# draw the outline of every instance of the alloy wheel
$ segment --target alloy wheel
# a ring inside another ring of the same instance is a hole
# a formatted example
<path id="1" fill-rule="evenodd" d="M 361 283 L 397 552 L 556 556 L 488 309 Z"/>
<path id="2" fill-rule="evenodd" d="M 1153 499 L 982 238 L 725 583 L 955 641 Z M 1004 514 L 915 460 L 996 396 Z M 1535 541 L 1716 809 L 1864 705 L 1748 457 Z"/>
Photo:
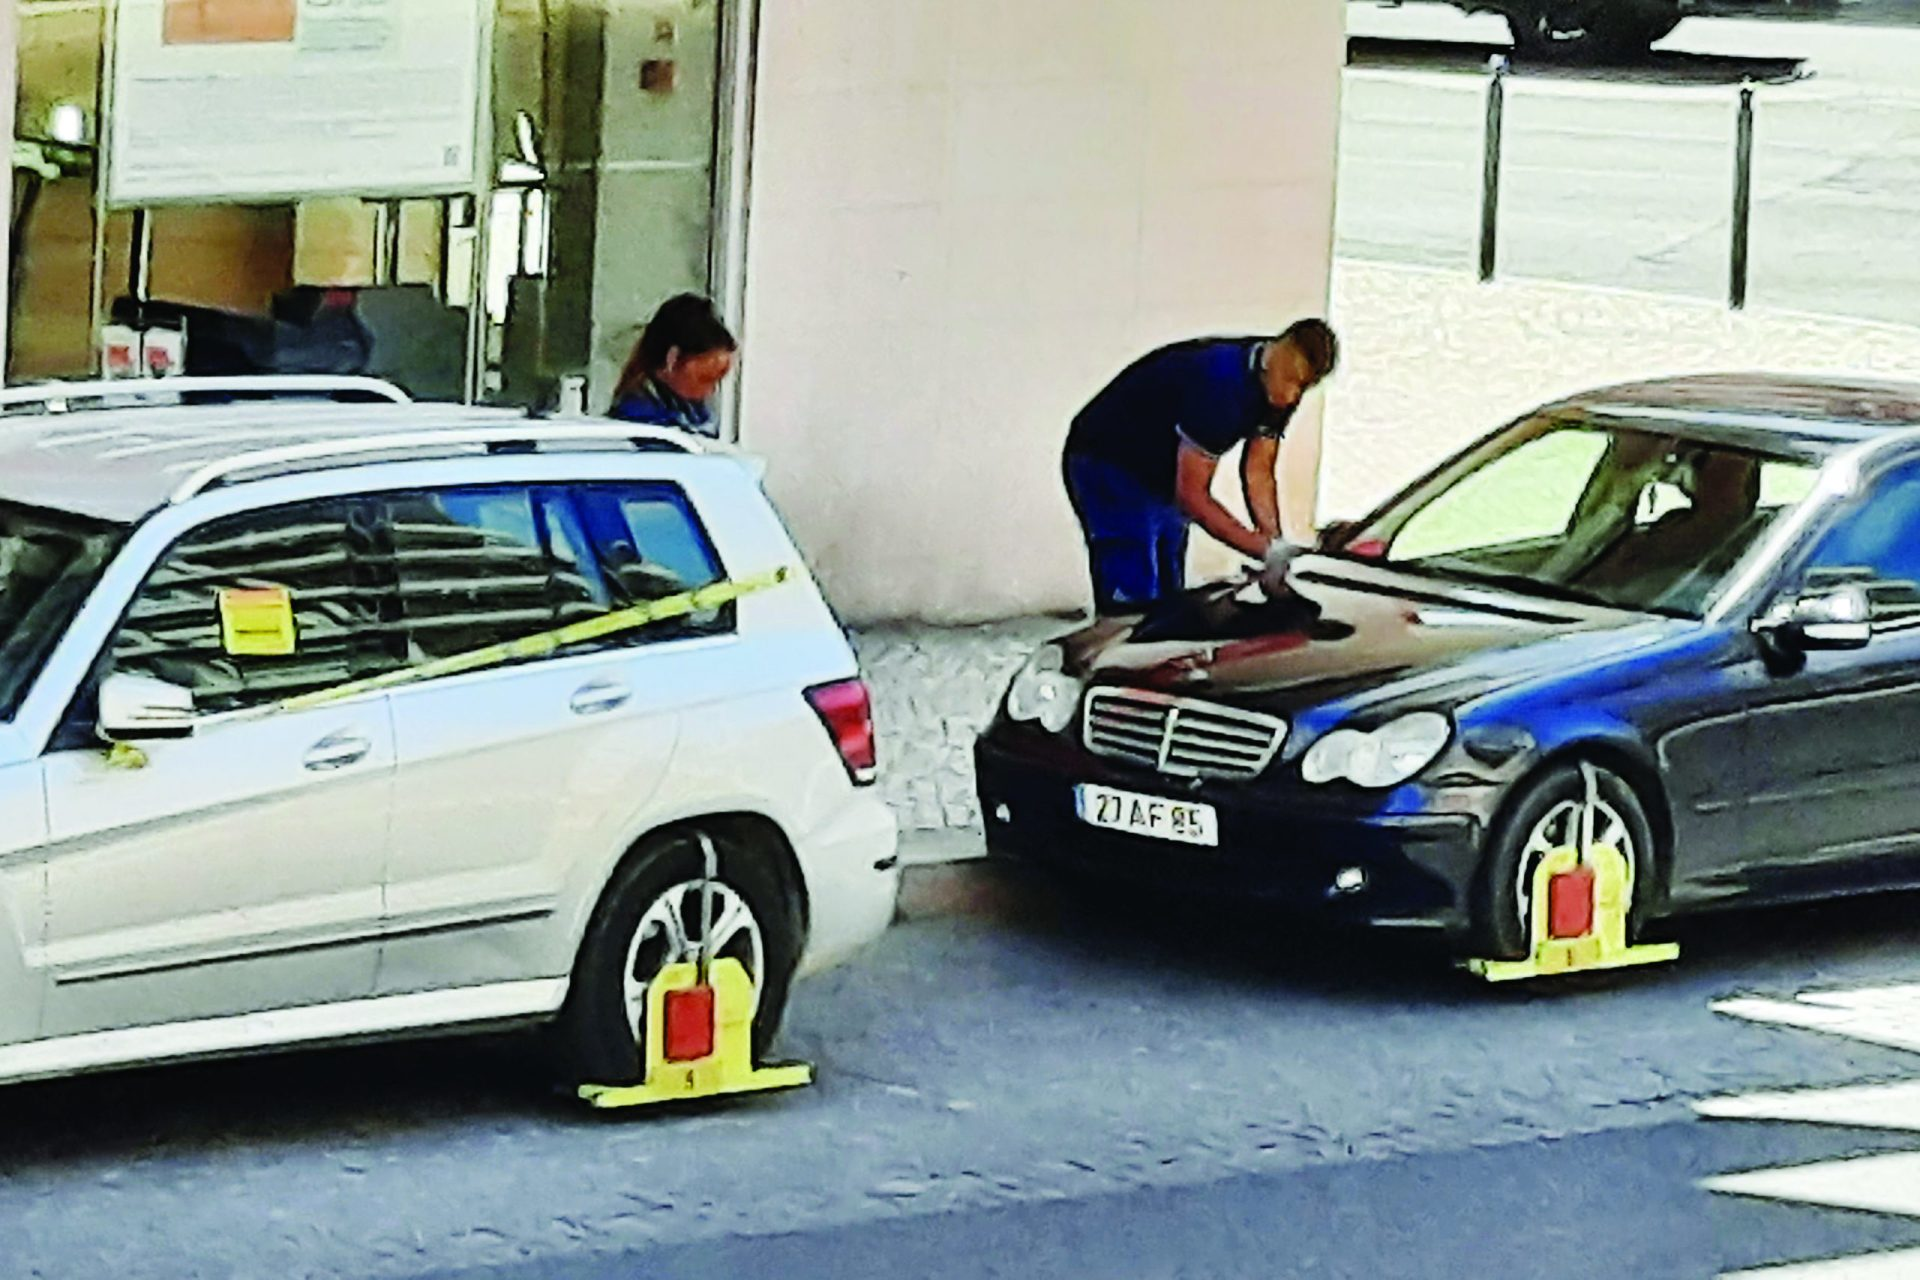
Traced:
<path id="1" fill-rule="evenodd" d="M 1575 800 L 1565 800 L 1555 805 L 1533 826 L 1519 860 L 1515 894 L 1523 933 L 1531 930 L 1533 876 L 1542 859 L 1555 851 L 1581 848 L 1583 838 L 1584 806 Z M 1603 795 L 1594 800 L 1592 844 L 1610 846 L 1624 857 L 1627 867 L 1627 901 L 1633 901 L 1633 878 L 1639 860 L 1631 828 L 1626 819 Z"/>
<path id="2" fill-rule="evenodd" d="M 731 958 L 740 961 L 754 985 L 756 1008 L 765 971 L 765 943 L 761 926 L 743 895 L 722 881 L 687 880 L 671 887 L 656 897 L 642 916 L 627 949 L 622 976 L 627 1022 L 634 1031 L 636 1043 L 642 1042 L 649 986 L 666 966 L 699 961 L 703 948 L 710 959 Z"/>

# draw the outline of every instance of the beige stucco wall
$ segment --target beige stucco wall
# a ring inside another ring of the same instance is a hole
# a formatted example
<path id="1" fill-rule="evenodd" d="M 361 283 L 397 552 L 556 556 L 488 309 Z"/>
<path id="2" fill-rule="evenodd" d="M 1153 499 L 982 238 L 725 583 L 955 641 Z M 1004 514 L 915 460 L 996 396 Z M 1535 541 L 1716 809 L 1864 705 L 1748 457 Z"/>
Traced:
<path id="1" fill-rule="evenodd" d="M 1269 331 L 1327 305 L 1344 4 L 1332 0 L 762 0 L 741 437 L 773 462 L 771 485 L 841 608 L 853 620 L 904 618 L 959 622 L 1077 606 L 1088 594 L 1078 535 L 1059 482 L 1059 450 L 1070 415 L 1129 359 L 1163 341 L 1209 333 Z M 1318 397 L 1297 420 L 1289 477 L 1296 512 L 1310 512 Z"/>

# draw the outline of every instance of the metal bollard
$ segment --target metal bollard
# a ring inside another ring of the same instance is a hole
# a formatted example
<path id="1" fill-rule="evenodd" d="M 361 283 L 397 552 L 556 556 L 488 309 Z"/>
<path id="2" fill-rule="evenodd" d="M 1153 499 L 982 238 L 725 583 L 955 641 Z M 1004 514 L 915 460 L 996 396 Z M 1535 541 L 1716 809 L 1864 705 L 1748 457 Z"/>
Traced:
<path id="1" fill-rule="evenodd" d="M 1741 87 L 1738 114 L 1731 235 L 1730 289 L 1729 304 L 1733 310 L 1744 310 L 1747 300 L 1749 272 L 1753 152 L 1754 142 L 1754 86 L 1750 80 Z"/>
<path id="2" fill-rule="evenodd" d="M 1491 77 L 1488 92 L 1483 150 L 1483 185 L 1480 236 L 1479 279 L 1484 283 L 1493 280 L 1497 266 L 1498 222 L 1503 133 L 1505 82 L 1510 66 L 1509 58 L 1497 54 L 1489 62 Z"/>

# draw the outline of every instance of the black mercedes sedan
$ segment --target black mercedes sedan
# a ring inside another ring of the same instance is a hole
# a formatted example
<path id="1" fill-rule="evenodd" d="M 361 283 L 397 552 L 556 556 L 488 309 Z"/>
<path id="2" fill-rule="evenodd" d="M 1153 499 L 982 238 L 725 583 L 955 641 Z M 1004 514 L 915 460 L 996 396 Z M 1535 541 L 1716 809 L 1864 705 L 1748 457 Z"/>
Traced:
<path id="1" fill-rule="evenodd" d="M 1539 409 L 1442 464 L 1362 520 L 1330 529 L 1287 568 L 1285 582 L 1229 581 L 1203 587 L 1145 616 L 1102 621 L 1035 652 L 975 750 L 991 852 L 1174 891 L 1218 892 L 1369 924 L 1439 929 L 1462 955 L 1522 958 L 1530 946 L 1536 864 L 1583 839 L 1626 855 L 1631 926 L 1711 908 L 1920 885 L 1920 387 L 1761 376 L 1711 376 L 1611 387 Z"/>

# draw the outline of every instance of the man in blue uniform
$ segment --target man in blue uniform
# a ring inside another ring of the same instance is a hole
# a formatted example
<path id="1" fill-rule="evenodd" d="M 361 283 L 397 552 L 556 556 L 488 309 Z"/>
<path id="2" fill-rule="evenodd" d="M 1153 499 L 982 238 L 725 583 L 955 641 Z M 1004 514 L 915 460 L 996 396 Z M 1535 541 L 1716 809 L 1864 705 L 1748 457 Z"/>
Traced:
<path id="1" fill-rule="evenodd" d="M 1179 343 L 1148 354 L 1123 371 L 1074 418 L 1063 461 L 1067 488 L 1087 543 L 1098 614 L 1136 613 L 1184 589 L 1189 531 L 1194 525 L 1252 560 L 1265 561 L 1280 544 L 1281 517 L 1276 474 L 1280 440 L 1302 397 L 1335 370 L 1339 344 L 1332 329 L 1321 320 L 1303 320 L 1276 338 L 1205 339 Z M 1221 458 L 1243 444 L 1242 479 L 1252 525 L 1245 524 L 1213 497 L 1212 486 Z"/>

